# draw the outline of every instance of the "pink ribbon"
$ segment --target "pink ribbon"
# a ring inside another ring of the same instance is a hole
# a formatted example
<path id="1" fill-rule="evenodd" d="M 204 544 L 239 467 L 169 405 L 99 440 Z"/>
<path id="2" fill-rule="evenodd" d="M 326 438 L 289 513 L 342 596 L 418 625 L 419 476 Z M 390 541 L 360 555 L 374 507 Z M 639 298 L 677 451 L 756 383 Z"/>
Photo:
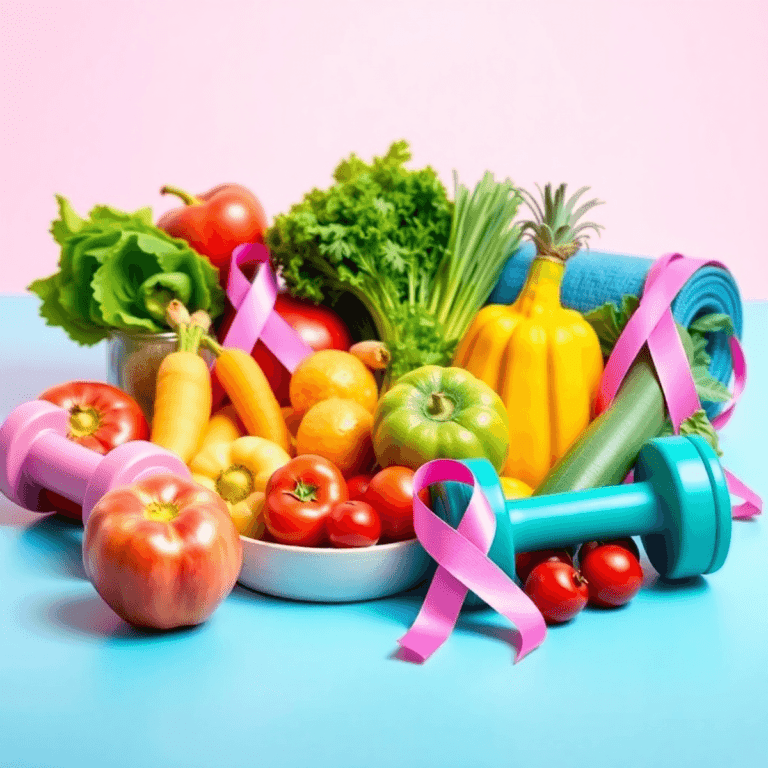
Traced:
<path id="1" fill-rule="evenodd" d="M 423 464 L 414 475 L 414 526 L 417 537 L 430 556 L 439 564 L 421 608 L 410 630 L 397 642 L 423 662 L 445 642 L 455 626 L 464 600 L 470 589 L 495 610 L 510 620 L 517 628 L 520 638 L 516 662 L 544 641 L 547 625 L 536 606 L 508 575 L 487 557 L 496 529 L 496 519 L 487 499 L 470 469 L 459 461 L 440 459 Z M 434 483 L 447 481 L 466 483 L 473 486 L 471 498 L 459 525 L 455 530 L 428 508 L 419 498 L 420 491 Z"/>
<path id="2" fill-rule="evenodd" d="M 223 341 L 223 346 L 240 348 L 250 354 L 259 338 L 291 374 L 303 359 L 314 352 L 274 309 L 278 289 L 276 276 L 271 267 L 267 248 L 261 244 L 243 244 L 233 250 L 226 294 L 236 311 L 236 315 Z M 241 268 L 242 264 L 254 262 L 259 265 L 253 282 L 249 282 Z"/>
<path id="3" fill-rule="evenodd" d="M 727 269 L 721 262 L 690 259 L 678 253 L 665 255 L 656 261 L 648 274 L 638 308 L 629 320 L 615 346 L 606 366 L 597 397 L 597 412 L 602 412 L 610 405 L 635 359 L 645 344 L 647 344 L 661 387 L 675 434 L 679 433 L 681 424 L 701 407 L 686 354 L 676 330 L 670 307 L 677 294 L 694 273 L 703 266 L 710 265 Z M 746 383 L 746 362 L 739 340 L 732 336 L 729 341 L 734 371 L 734 392 L 730 405 L 713 420 L 713 426 L 718 430 L 728 422 Z M 728 470 L 724 470 L 730 492 L 743 499 L 743 503 L 733 509 L 733 518 L 746 519 L 762 512 L 762 499 Z"/>

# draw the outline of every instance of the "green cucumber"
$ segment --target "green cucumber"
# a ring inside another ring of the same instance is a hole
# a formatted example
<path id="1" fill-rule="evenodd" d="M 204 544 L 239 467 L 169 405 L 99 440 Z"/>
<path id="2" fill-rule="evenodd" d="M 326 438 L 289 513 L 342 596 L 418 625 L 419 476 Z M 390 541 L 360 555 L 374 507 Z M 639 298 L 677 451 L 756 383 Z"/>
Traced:
<path id="1" fill-rule="evenodd" d="M 632 468 L 643 445 L 660 434 L 668 418 L 664 397 L 648 351 L 645 346 L 632 365 L 612 404 L 590 424 L 555 465 L 534 491 L 535 496 L 568 492 L 620 484 Z M 689 361 L 694 353 L 689 335 L 678 330 Z"/>

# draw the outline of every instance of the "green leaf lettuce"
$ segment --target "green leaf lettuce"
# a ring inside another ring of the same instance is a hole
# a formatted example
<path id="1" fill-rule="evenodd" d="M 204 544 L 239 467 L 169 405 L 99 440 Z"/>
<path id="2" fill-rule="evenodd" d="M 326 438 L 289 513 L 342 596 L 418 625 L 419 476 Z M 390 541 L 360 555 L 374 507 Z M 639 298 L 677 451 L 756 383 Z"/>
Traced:
<path id="1" fill-rule="evenodd" d="M 166 304 L 176 297 L 191 311 L 206 310 L 214 319 L 223 312 L 225 297 L 218 283 L 218 272 L 206 258 L 196 253 L 185 241 L 171 237 L 152 224 L 151 210 L 147 207 L 130 214 L 107 206 L 95 206 L 86 220 L 80 217 L 65 198 L 58 196 L 59 218 L 52 223 L 51 233 L 61 248 L 59 271 L 50 277 L 34 281 L 28 288 L 42 299 L 40 312 L 49 325 L 61 326 L 78 344 L 91 345 L 109 336 L 112 330 L 155 332 L 167 331 L 164 314 Z"/>

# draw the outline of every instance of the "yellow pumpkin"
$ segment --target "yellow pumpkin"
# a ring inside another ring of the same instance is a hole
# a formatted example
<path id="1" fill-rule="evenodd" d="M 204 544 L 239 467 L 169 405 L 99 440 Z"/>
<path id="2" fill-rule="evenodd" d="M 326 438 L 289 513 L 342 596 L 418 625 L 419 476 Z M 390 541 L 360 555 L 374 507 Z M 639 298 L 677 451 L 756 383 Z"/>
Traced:
<path id="1" fill-rule="evenodd" d="M 578 229 L 567 232 L 552 225 L 548 229 L 569 235 L 570 239 L 554 242 L 532 226 L 538 253 L 531 265 L 524 285 L 517 299 L 510 305 L 487 305 L 479 312 L 457 348 L 454 364 L 466 369 L 489 385 L 500 395 L 508 412 L 510 428 L 509 453 L 502 474 L 519 479 L 535 488 L 588 424 L 593 414 L 594 403 L 603 370 L 603 361 L 598 339 L 593 329 L 577 311 L 561 307 L 560 288 L 567 258 L 578 250 Z M 545 208 L 546 216 L 562 214 L 556 205 L 567 206 L 563 186 Z"/>

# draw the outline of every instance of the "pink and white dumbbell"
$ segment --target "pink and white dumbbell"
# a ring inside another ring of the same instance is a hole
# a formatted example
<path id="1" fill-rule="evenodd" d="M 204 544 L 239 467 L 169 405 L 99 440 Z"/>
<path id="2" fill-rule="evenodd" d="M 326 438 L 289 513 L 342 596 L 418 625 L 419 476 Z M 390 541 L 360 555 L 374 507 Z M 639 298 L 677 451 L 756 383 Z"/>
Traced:
<path id="1" fill-rule="evenodd" d="M 107 491 L 132 483 L 155 474 L 169 472 L 185 478 L 190 478 L 190 472 L 181 459 L 173 453 L 146 441 L 132 441 L 118 446 L 104 456 L 67 439 L 69 414 L 67 410 L 46 401 L 34 400 L 17 407 L 0 427 L 0 492 L 21 507 L 37 512 L 50 512 L 41 496 L 43 490 L 53 491 L 82 506 L 84 525 L 94 506 Z"/>

